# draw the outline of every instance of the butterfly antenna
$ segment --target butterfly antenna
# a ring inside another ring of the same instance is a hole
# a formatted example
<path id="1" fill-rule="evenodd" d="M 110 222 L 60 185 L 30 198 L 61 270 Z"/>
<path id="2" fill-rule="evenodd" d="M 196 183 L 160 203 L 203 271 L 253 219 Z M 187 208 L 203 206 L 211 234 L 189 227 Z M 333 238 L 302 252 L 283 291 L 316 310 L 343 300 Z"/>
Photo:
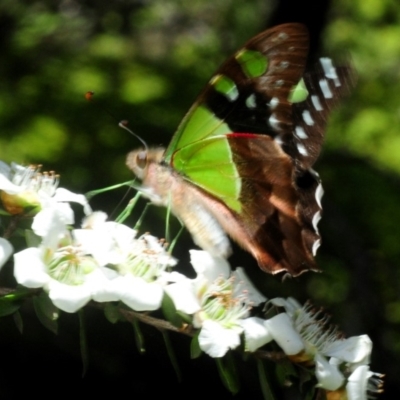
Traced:
<path id="1" fill-rule="evenodd" d="M 149 150 L 147 143 L 139 136 L 133 132 L 129 127 L 128 129 L 128 121 L 127 120 L 123 120 L 118 123 L 119 127 L 120 127 L 128 132 L 140 141 L 144 147 L 146 152 Z"/>

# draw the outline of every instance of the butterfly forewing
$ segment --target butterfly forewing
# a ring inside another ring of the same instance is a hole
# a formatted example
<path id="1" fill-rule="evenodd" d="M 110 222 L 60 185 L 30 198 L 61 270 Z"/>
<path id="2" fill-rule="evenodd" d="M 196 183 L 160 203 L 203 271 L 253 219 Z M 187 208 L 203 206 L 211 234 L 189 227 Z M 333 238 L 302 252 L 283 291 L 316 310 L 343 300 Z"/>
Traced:
<path id="1" fill-rule="evenodd" d="M 165 160 L 170 163 L 174 152 L 188 144 L 214 135 L 221 134 L 221 130 L 215 131 L 214 126 L 218 123 L 224 123 L 226 128 L 224 133 L 236 132 L 269 134 L 275 136 L 281 131 L 291 129 L 291 105 L 288 99 L 289 92 L 299 81 L 304 71 L 308 50 L 308 35 L 307 30 L 302 24 L 284 24 L 266 31 L 253 38 L 231 57 L 219 68 L 183 120 L 166 151 Z M 198 113 L 202 114 L 202 121 L 198 122 Z"/>

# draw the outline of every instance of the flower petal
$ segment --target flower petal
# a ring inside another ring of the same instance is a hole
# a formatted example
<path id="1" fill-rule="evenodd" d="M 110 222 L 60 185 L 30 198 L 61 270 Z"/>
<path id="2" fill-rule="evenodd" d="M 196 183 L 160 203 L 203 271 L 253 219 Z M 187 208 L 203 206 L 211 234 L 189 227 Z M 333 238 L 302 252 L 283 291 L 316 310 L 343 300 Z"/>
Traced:
<path id="1" fill-rule="evenodd" d="M 255 317 L 251 317 L 240 321 L 240 323 L 244 330 L 245 342 L 245 347 L 246 351 L 253 352 L 267 343 L 273 340 L 273 338 L 265 324 L 265 320 Z"/>
<path id="2" fill-rule="evenodd" d="M 14 255 L 14 275 L 18 283 L 26 287 L 33 288 L 37 288 L 41 287 L 47 283 L 50 278 L 46 271 L 46 269 L 41 258 L 41 251 L 37 248 L 29 248 L 15 254 Z"/>
<path id="3" fill-rule="evenodd" d="M 90 287 L 91 297 L 94 301 L 101 302 L 119 301 L 120 295 L 118 289 L 119 284 L 120 286 L 120 281 L 124 277 L 118 276 L 113 279 L 109 279 L 104 272 L 108 269 L 104 268 L 98 268 L 88 275 L 87 275 L 85 284 Z"/>
<path id="4" fill-rule="evenodd" d="M 270 300 L 271 303 L 278 307 L 282 307 L 285 308 L 286 313 L 291 317 L 295 314 L 295 312 L 303 308 L 302 307 L 301 304 L 295 299 L 290 297 L 286 299 L 282 298 L 275 298 Z"/>
<path id="5" fill-rule="evenodd" d="M 317 354 L 315 357 L 315 367 L 316 365 L 315 374 L 319 382 L 318 386 L 328 390 L 332 391 L 336 390 L 342 386 L 345 378 L 339 370 L 337 365 L 331 364 L 321 355 Z"/>
<path id="6" fill-rule="evenodd" d="M 235 286 L 235 290 L 246 291 L 246 296 L 249 302 L 253 303 L 254 305 L 258 305 L 261 303 L 266 301 L 268 299 L 260 292 L 259 292 L 250 280 L 242 267 L 238 267 L 233 273 L 237 281 Z"/>
<path id="7" fill-rule="evenodd" d="M 337 358 L 343 361 L 353 363 L 357 363 L 362 361 L 369 362 L 369 357 L 371 353 L 373 344 L 370 338 L 366 335 L 361 335 L 342 340 L 338 340 L 329 345 L 324 352 L 325 355 Z"/>
<path id="8" fill-rule="evenodd" d="M 80 194 L 76 194 L 66 189 L 62 188 L 57 188 L 54 196 L 53 197 L 54 200 L 58 202 L 76 202 L 82 205 L 84 209 L 85 214 L 88 215 L 92 212 L 91 208 L 89 205 L 88 201 L 84 195 Z"/>
<path id="9" fill-rule="evenodd" d="M 90 289 L 87 285 L 75 285 L 77 286 L 63 284 L 55 280 L 51 279 L 48 284 L 47 289 L 49 293 L 49 296 L 55 306 L 64 311 L 69 313 L 73 313 L 77 311 L 89 302 L 91 298 L 91 294 Z"/>
<path id="10" fill-rule="evenodd" d="M 191 263 L 197 274 L 205 277 L 209 282 L 214 282 L 218 277 L 228 278 L 230 274 L 231 270 L 229 263 L 223 258 L 213 256 L 209 253 L 205 251 L 197 250 L 189 250 L 190 255 Z"/>
<path id="11" fill-rule="evenodd" d="M 13 247 L 9 241 L 3 238 L 0 238 L 0 270 L 12 254 L 14 250 Z"/>
<path id="12" fill-rule="evenodd" d="M 17 194 L 24 190 L 23 189 L 23 188 L 12 183 L 3 175 L 0 174 L 0 190 L 1 190 L 9 194 Z"/>
<path id="13" fill-rule="evenodd" d="M 210 320 L 204 321 L 198 338 L 200 347 L 203 351 L 212 357 L 216 358 L 223 357 L 229 349 L 233 349 L 239 346 L 240 342 L 240 338 L 238 330 L 233 329 L 228 329 L 223 327 L 218 323 L 214 321 Z"/>
<path id="14" fill-rule="evenodd" d="M 168 285 L 164 288 L 165 291 L 174 303 L 176 309 L 190 315 L 193 314 L 201 309 L 199 302 L 195 294 L 193 286 L 191 281 L 188 278 L 186 281 L 182 281 L 177 283 L 173 283 Z"/>
<path id="15" fill-rule="evenodd" d="M 67 230 L 66 226 L 74 223 L 74 216 L 72 208 L 67 204 L 59 203 L 55 203 L 51 206 L 43 209 L 34 217 L 32 225 L 32 229 L 36 235 L 43 237 L 51 238 L 56 241 L 58 240 L 60 234 L 62 234 Z"/>
<path id="16" fill-rule="evenodd" d="M 300 336 L 293 326 L 290 317 L 285 313 L 281 313 L 265 321 L 266 326 L 272 336 L 277 343 L 287 355 L 295 355 L 300 353 L 304 348 L 304 344 Z"/>
<path id="17" fill-rule="evenodd" d="M 372 374 L 369 370 L 369 366 L 364 365 L 356 368 L 353 372 L 348 379 L 348 382 L 346 386 L 347 395 L 349 400 L 367 400 L 367 392 L 368 380 Z"/>
<path id="18" fill-rule="evenodd" d="M 129 274 L 126 274 L 121 282 L 121 291 L 122 293 L 120 299 L 123 302 L 129 307 L 137 311 L 152 311 L 160 308 L 163 295 L 163 287 L 155 282 L 148 283 L 141 278 L 135 277 Z"/>

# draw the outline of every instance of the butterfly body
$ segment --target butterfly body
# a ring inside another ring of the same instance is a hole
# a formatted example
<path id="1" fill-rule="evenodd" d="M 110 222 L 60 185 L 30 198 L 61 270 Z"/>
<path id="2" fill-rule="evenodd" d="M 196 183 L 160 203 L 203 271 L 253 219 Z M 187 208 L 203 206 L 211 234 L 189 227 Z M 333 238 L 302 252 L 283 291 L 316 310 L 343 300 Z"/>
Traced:
<path id="1" fill-rule="evenodd" d="M 142 181 L 142 192 L 155 204 L 170 207 L 172 212 L 183 222 L 199 246 L 215 255 L 227 257 L 231 251 L 227 235 L 252 254 L 262 269 L 271 273 L 286 271 L 295 276 L 308 269 L 317 270 L 313 257 L 320 241 L 316 224 L 320 218 L 322 190 L 318 175 L 311 168 L 320 151 L 328 112 L 345 90 L 330 60 L 324 58 L 320 70 L 308 75 L 304 73 L 308 48 L 308 36 L 306 28 L 299 24 L 286 24 L 267 30 L 251 40 L 223 64 L 210 81 L 186 116 L 166 149 L 135 150 L 128 155 L 127 164 Z M 344 70 L 338 75 L 345 76 Z"/>

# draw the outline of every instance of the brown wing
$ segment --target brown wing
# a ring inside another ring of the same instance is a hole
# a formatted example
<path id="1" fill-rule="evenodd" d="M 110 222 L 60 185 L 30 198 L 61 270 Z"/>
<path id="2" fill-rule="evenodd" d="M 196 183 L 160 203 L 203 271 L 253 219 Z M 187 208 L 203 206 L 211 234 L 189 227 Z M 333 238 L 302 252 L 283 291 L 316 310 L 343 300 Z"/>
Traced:
<path id="1" fill-rule="evenodd" d="M 286 271 L 295 276 L 308 269 L 317 270 L 313 256 L 314 250 L 319 240 L 319 235 L 315 223 L 321 210 L 318 189 L 320 184 L 317 174 L 307 170 L 299 171 L 294 168 L 293 161 L 271 137 L 263 135 L 239 135 L 231 134 L 229 138 L 229 143 L 233 151 L 233 157 L 242 180 L 241 199 L 242 211 L 234 214 L 243 229 L 232 231 L 227 230 L 228 234 L 257 259 L 260 267 L 267 272 L 274 273 Z"/>

